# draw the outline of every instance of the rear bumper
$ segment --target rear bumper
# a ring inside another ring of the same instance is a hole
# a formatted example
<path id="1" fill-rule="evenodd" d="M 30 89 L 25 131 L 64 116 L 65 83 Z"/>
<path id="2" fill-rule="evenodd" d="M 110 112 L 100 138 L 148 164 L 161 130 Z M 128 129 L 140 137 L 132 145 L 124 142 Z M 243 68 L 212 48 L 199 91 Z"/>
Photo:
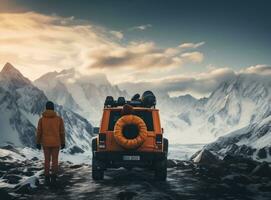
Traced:
<path id="1" fill-rule="evenodd" d="M 99 152 L 95 151 L 94 154 L 96 160 L 103 164 L 105 168 L 110 167 L 146 167 L 151 166 L 157 161 L 163 160 L 167 158 L 167 156 L 165 152 L 141 152 L 131 151 L 125 152 L 127 151 L 109 152 Z M 124 156 L 139 156 L 139 160 L 124 160 Z"/>

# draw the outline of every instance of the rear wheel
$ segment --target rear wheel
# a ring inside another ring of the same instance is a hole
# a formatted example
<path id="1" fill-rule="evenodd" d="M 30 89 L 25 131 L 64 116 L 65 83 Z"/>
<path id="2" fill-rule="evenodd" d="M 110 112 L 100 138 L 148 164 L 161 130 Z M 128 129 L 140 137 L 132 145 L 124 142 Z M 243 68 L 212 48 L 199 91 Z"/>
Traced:
<path id="1" fill-rule="evenodd" d="M 93 157 L 92 162 L 92 176 L 93 180 L 103 180 L 104 178 L 104 171 L 100 163 L 99 164 L 99 160 L 98 162 L 95 157 Z"/>
<path id="2" fill-rule="evenodd" d="M 97 138 L 93 138 L 92 141 L 92 148 L 93 158 L 95 156 L 94 153 L 96 150 L 97 152 Z"/>
<path id="3" fill-rule="evenodd" d="M 103 180 L 104 178 L 104 171 L 100 170 L 98 170 L 92 169 L 92 176 L 93 180 Z"/>
<path id="4" fill-rule="evenodd" d="M 92 176 L 93 180 L 102 180 L 104 177 L 104 170 L 103 170 L 101 162 L 99 162 L 96 158 L 95 153 L 97 150 L 97 138 L 94 138 L 92 141 L 92 151 L 93 155 L 92 162 Z"/>
<path id="5" fill-rule="evenodd" d="M 166 154 L 167 156 L 168 152 L 168 139 L 164 138 L 163 139 L 163 150 Z"/>
<path id="6" fill-rule="evenodd" d="M 159 181 L 165 181 L 167 177 L 167 158 L 166 158 L 162 160 L 157 162 L 155 166 L 155 179 Z"/>
<path id="7" fill-rule="evenodd" d="M 157 162 L 155 166 L 155 179 L 159 181 L 166 181 L 167 175 L 167 162 L 168 146 L 168 139 L 164 138 L 163 141 L 163 151 L 165 154 L 165 158 L 162 160 Z"/>
<path id="8" fill-rule="evenodd" d="M 125 167 L 126 170 L 131 171 L 133 168 L 134 167 Z"/>

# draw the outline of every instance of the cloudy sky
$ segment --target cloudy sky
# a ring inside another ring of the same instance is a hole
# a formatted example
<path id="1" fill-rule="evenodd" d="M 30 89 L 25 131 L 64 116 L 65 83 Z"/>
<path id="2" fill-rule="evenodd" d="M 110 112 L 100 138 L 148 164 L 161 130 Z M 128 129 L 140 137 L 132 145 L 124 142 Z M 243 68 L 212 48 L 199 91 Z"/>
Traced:
<path id="1" fill-rule="evenodd" d="M 205 96 L 218 85 L 221 81 L 230 79 L 240 73 L 270 73 L 271 58 L 270 54 L 271 50 L 271 13 L 269 9 L 271 5 L 267 0 L 238 2 L 232 0 L 228 1 L 200 1 L 196 2 L 180 1 L 135 0 L 129 1 L 110 1 L 100 0 L 94 1 L 34 0 L 0 0 L 0 65 L 10 62 L 15 66 L 26 76 L 34 80 L 46 72 L 74 67 L 83 74 L 104 73 L 113 84 L 130 85 L 134 87 L 135 82 L 139 85 L 154 87 L 163 85 L 171 94 L 178 94 L 191 93 L 197 96 Z"/>

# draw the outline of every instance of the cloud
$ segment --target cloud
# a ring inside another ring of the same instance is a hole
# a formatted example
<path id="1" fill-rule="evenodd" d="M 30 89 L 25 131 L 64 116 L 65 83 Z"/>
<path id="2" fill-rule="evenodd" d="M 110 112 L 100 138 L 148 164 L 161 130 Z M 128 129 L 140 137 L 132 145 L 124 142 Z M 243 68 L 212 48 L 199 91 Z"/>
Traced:
<path id="1" fill-rule="evenodd" d="M 254 65 L 256 66 L 251 66 L 242 70 L 241 71 L 241 72 L 251 74 L 258 74 L 267 75 L 271 75 L 271 66 L 263 65 Z"/>
<path id="2" fill-rule="evenodd" d="M 158 80 L 159 84 L 161 84 L 161 89 L 162 87 L 164 91 L 177 91 L 190 90 L 198 92 L 205 94 L 210 92 L 214 90 L 221 83 L 226 81 L 231 80 L 235 77 L 236 77 L 236 73 L 231 69 L 227 68 L 218 68 L 220 69 L 216 69 L 201 73 L 195 74 L 192 76 L 176 76 L 170 77 L 160 80 Z"/>
<path id="3" fill-rule="evenodd" d="M 141 25 L 130 28 L 130 30 L 138 30 L 143 31 L 147 29 L 152 27 L 152 25 L 150 24 L 144 24 L 146 25 Z"/>
<path id="4" fill-rule="evenodd" d="M 180 56 L 183 58 L 184 58 L 189 61 L 196 63 L 201 63 L 203 61 L 204 57 L 204 55 L 200 52 L 186 52 L 188 53 L 184 53 Z"/>
<path id="5" fill-rule="evenodd" d="M 165 70 L 163 71 L 182 67 L 186 62 L 198 63 L 202 61 L 203 57 L 202 53 L 198 52 L 187 52 L 179 47 L 175 47 L 161 48 L 151 41 L 128 41 L 122 44 L 120 41 L 123 37 L 123 32 L 112 30 L 92 24 L 91 22 L 78 19 L 74 17 L 62 17 L 55 15 L 46 15 L 33 12 L 28 12 L 24 13 L 0 13 L 0 65 L 9 61 L 19 68 L 24 74 L 32 80 L 49 71 L 60 70 L 74 67 L 84 74 L 100 72 L 109 75 L 111 81 L 127 79 L 129 75 L 150 69 Z M 151 27 L 150 23 L 136 27 L 140 30 L 144 30 Z"/>
<path id="6" fill-rule="evenodd" d="M 123 37 L 123 33 L 119 31 L 110 31 L 110 33 L 118 39 L 122 39 Z"/>
<path id="7" fill-rule="evenodd" d="M 83 58 L 86 50 L 102 44 L 110 43 L 106 36 L 106 32 L 102 28 L 93 26 L 81 20 L 79 21 L 75 20 L 74 17 L 65 18 L 57 16 L 49 16 L 31 12 L 25 13 L 4 13 L 0 14 L 0 60 L 2 64 L 8 61 L 12 62 L 16 66 L 27 76 L 32 79 L 36 78 L 45 72 L 78 66 L 82 66 L 84 62 Z"/>
<path id="8" fill-rule="evenodd" d="M 181 56 L 177 54 L 178 52 L 173 53 L 168 53 L 168 48 L 163 49 L 159 48 L 152 42 L 133 42 L 128 45 L 124 47 L 116 47 L 109 52 L 105 49 L 95 55 L 91 54 L 89 55 L 96 61 L 89 65 L 89 68 L 133 68 L 137 69 L 160 68 L 165 68 L 169 67 L 180 66 L 183 64 L 183 60 Z"/>
<path id="9" fill-rule="evenodd" d="M 213 91 L 220 84 L 225 81 L 231 80 L 237 76 L 237 73 L 231 69 L 227 68 L 220 68 L 216 69 L 210 70 L 206 72 L 198 73 L 190 75 L 178 75 L 170 76 L 163 78 L 164 77 L 150 81 L 142 81 L 134 83 L 121 83 L 119 88 L 125 89 L 133 93 L 138 92 L 142 92 L 150 89 L 157 93 L 161 93 L 163 94 L 173 92 L 186 92 L 190 94 L 193 93 L 198 93 L 204 95 L 206 95 Z"/>
<path id="10" fill-rule="evenodd" d="M 197 43 L 184 43 L 178 46 L 181 48 L 184 49 L 194 49 L 200 47 L 206 43 L 204 42 L 201 42 Z"/>
<path id="11" fill-rule="evenodd" d="M 204 60 L 204 54 L 197 49 L 204 44 L 204 42 L 194 43 L 185 43 L 174 47 L 159 47 L 155 42 L 149 41 L 128 41 L 125 44 L 120 41 L 123 37 L 122 32 L 107 29 L 103 27 L 92 25 L 89 21 L 79 20 L 73 17 L 62 17 L 54 15 L 45 15 L 33 12 L 25 13 L 0 13 L 0 64 L 3 65 L 8 61 L 15 65 L 28 77 L 32 80 L 50 71 L 58 71 L 69 68 L 75 68 L 83 74 L 93 74 L 98 72 L 106 74 L 111 82 L 118 83 L 122 83 L 121 86 L 129 91 L 151 89 L 162 92 L 193 92 L 205 95 L 209 93 L 217 87 L 221 82 L 230 80 L 239 75 L 245 74 L 252 75 L 256 74 L 265 75 L 271 75 L 271 67 L 266 65 L 257 65 L 248 67 L 240 71 L 235 71 L 229 68 L 220 68 L 209 65 L 206 72 L 185 74 L 181 74 L 183 68 L 189 63 L 198 64 Z"/>
<path id="12" fill-rule="evenodd" d="M 106 48 L 96 52 L 95 54 L 91 53 L 89 55 L 93 61 L 87 66 L 91 69 L 96 68 L 102 69 L 111 68 L 126 68 L 139 70 L 144 68 L 144 70 L 154 68 L 169 68 L 180 67 L 189 62 L 194 63 L 200 63 L 203 61 L 204 57 L 203 53 L 197 51 L 193 52 L 183 52 L 183 50 L 177 47 L 161 48 L 157 46 L 154 42 L 131 42 L 125 46 L 114 46 L 109 52 Z"/>
<path id="13" fill-rule="evenodd" d="M 132 83 L 121 83 L 119 88 L 129 91 L 131 94 L 136 93 L 141 93 L 146 90 L 152 90 L 159 95 L 172 94 L 195 94 L 199 97 L 207 96 L 217 88 L 221 84 L 225 82 L 230 82 L 230 83 L 238 78 L 249 81 L 258 81 L 263 83 L 267 81 L 270 85 L 271 75 L 271 67 L 264 65 L 257 65 L 255 66 L 251 66 L 239 71 L 235 71 L 232 69 L 226 67 L 222 68 L 212 68 L 205 72 L 190 74 L 192 75 L 178 75 L 170 76 L 163 78 L 164 77 L 150 81 L 143 81 Z"/>

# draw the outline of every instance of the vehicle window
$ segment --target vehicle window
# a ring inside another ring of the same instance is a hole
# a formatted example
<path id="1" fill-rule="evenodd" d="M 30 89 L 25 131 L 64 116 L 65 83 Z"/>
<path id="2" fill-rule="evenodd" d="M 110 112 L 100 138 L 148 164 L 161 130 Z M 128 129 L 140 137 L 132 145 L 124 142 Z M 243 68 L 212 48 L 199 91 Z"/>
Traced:
<path id="1" fill-rule="evenodd" d="M 153 131 L 154 129 L 153 125 L 152 112 L 146 111 L 135 111 L 135 115 L 139 116 L 145 122 L 148 131 Z M 109 131 L 113 131 L 114 129 L 115 124 L 117 121 L 121 116 L 121 111 L 111 111 L 110 114 L 108 129 Z"/>

